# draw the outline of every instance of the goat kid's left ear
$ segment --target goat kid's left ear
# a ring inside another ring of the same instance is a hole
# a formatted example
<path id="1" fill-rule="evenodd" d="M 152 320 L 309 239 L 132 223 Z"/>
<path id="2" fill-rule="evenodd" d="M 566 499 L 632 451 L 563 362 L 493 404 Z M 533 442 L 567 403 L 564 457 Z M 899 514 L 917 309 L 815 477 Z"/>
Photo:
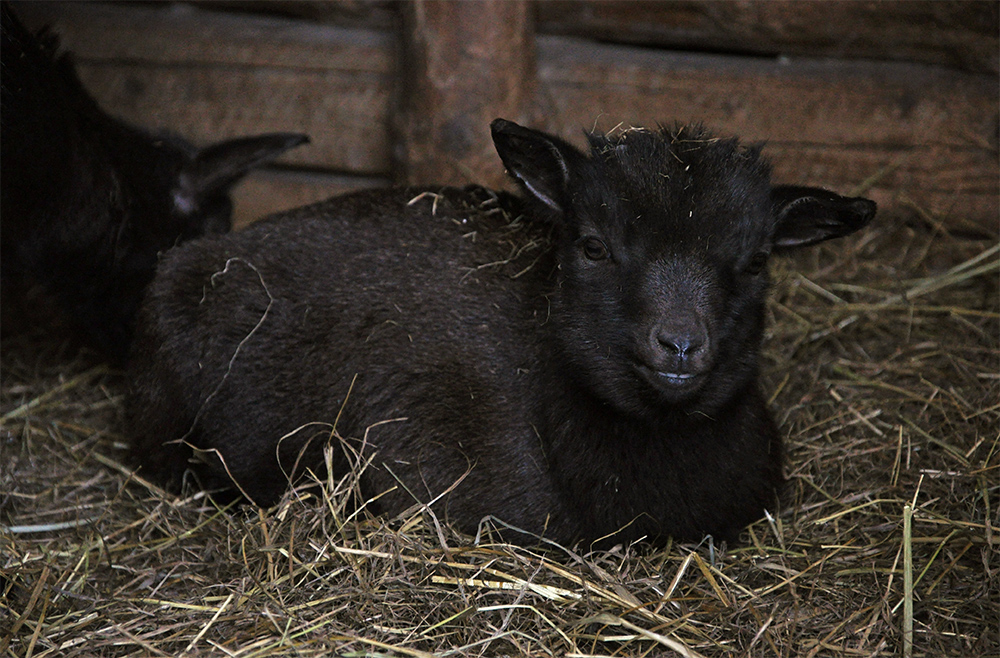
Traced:
<path id="1" fill-rule="evenodd" d="M 585 156 L 574 147 L 560 139 L 542 132 L 526 128 L 512 122 L 498 118 L 491 123 L 491 132 L 495 147 L 507 171 L 532 196 L 557 213 L 565 213 L 569 204 L 569 187 L 571 170 L 585 160 Z"/>
<path id="2" fill-rule="evenodd" d="M 846 236 L 859 230 L 871 222 L 876 212 L 876 202 L 860 197 L 844 197 L 824 189 L 798 186 L 778 186 L 772 189 L 771 198 L 777 223 L 773 244 L 777 248 L 791 248 L 811 245 L 830 239 Z"/>
<path id="3" fill-rule="evenodd" d="M 196 199 L 208 195 L 226 191 L 253 169 L 272 161 L 287 151 L 309 141 L 308 135 L 296 133 L 271 133 L 222 141 L 199 150 L 192 160 L 185 166 L 180 175 L 181 192 L 187 194 Z"/>

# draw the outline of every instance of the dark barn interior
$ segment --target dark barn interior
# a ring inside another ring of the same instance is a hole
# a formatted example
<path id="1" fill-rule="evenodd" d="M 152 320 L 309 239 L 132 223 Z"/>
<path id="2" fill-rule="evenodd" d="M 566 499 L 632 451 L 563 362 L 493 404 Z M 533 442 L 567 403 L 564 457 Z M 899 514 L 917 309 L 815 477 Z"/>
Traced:
<path id="1" fill-rule="evenodd" d="M 360 188 L 401 184 L 480 184 L 511 189 L 488 132 L 495 116 L 540 128 L 582 146 L 584 131 L 697 122 L 747 142 L 763 142 L 778 183 L 819 186 L 876 200 L 879 216 L 866 232 L 776 261 L 763 364 L 763 382 L 786 443 L 788 490 L 781 509 L 745 530 L 738 545 L 672 544 L 659 551 L 639 544 L 592 552 L 585 546 L 531 550 L 461 535 L 419 508 L 396 519 L 350 512 L 354 476 L 299 496 L 291 492 L 273 509 L 223 509 L 197 489 L 175 496 L 146 481 L 124 458 L 122 371 L 61 334 L 5 305 L 0 368 L 0 656 L 292 655 L 771 656 L 1000 656 L 1000 471 L 1000 163 L 1000 14 L 994 1 L 795 1 L 423 0 L 211 1 L 199 2 L 15 2 L 14 11 L 32 31 L 48 25 L 72 55 L 82 83 L 106 111 L 142 127 L 170 129 L 199 145 L 258 132 L 306 132 L 312 141 L 251 174 L 234 192 L 236 231 L 264 215 Z"/>

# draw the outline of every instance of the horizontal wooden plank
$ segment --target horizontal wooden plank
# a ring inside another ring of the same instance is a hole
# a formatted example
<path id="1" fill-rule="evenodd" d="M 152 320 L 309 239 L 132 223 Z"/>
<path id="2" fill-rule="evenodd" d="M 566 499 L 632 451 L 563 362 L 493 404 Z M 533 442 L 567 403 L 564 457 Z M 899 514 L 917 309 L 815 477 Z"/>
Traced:
<path id="1" fill-rule="evenodd" d="M 873 186 L 864 195 L 878 202 L 881 216 L 898 216 L 915 207 L 933 217 L 949 230 L 996 237 L 1000 232 L 998 221 L 998 176 L 995 164 L 984 160 L 984 153 L 956 151 L 945 147 L 904 148 L 894 152 L 883 148 L 865 148 L 799 144 L 787 145 L 768 143 L 764 152 L 774 165 L 773 179 L 778 183 L 822 186 L 846 194 L 870 178 L 875 178 Z"/>
<path id="2" fill-rule="evenodd" d="M 181 67 L 81 60 L 77 66 L 82 82 L 108 111 L 133 123 L 152 128 L 166 127 L 198 144 L 248 134 L 275 131 L 303 132 L 310 136 L 310 144 L 291 150 L 280 162 L 362 174 L 385 174 L 391 167 L 387 127 L 391 92 L 389 80 L 364 73 L 291 69 L 206 67 L 186 69 Z"/>
<path id="3" fill-rule="evenodd" d="M 765 141 L 776 163 L 776 181 L 848 189 L 888 167 L 894 171 L 880 182 L 887 194 L 879 194 L 889 203 L 901 194 L 956 221 L 971 220 L 995 234 L 998 209 L 997 108 L 1000 91 L 995 77 L 908 64 L 803 60 L 767 61 L 761 59 L 673 53 L 643 49 L 604 46 L 564 37 L 538 38 L 539 100 L 549 128 L 577 142 L 580 127 L 608 130 L 618 125 L 702 122 L 721 133 L 740 136 L 747 141 Z"/>
<path id="4" fill-rule="evenodd" d="M 269 168 L 253 172 L 233 190 L 232 196 L 234 205 L 233 216 L 234 227 L 239 229 L 267 215 L 324 200 L 333 196 L 361 189 L 385 186 L 390 183 L 387 179 L 371 177 L 341 176 Z"/>
<path id="5" fill-rule="evenodd" d="M 998 4 L 993 0 L 942 2 L 938 0 L 910 0 L 906 2 L 882 2 L 867 0 L 771 0 L 750 3 L 740 0 L 688 0 L 672 1 L 556 0 L 537 3 L 539 32 L 681 50 L 854 59 L 874 59 L 919 62 L 983 72 L 998 72 Z"/>
<path id="6" fill-rule="evenodd" d="M 308 133 L 312 143 L 286 153 L 281 162 L 362 174 L 386 174 L 391 168 L 387 128 L 394 67 L 394 41 L 385 33 L 309 25 L 283 19 L 233 16 L 164 5 L 151 8 L 80 3 L 21 3 L 15 7 L 31 28 L 50 23 L 67 49 L 74 53 L 81 80 L 106 111 L 145 128 L 171 130 L 199 144 L 242 135 L 272 131 L 294 131 Z"/>
<path id="7" fill-rule="evenodd" d="M 849 62 L 829 60 L 771 60 L 714 55 L 702 55 L 626 47 L 610 47 L 581 40 L 558 37 L 538 37 L 539 80 L 559 112 L 577 116 L 583 126 L 600 117 L 611 127 L 622 121 L 699 121 L 722 126 L 749 139 L 832 144 L 878 144 L 895 147 L 925 143 L 943 143 L 958 147 L 972 147 L 996 143 L 998 83 L 994 76 L 961 73 L 935 67 L 881 62 Z"/>
<path id="8" fill-rule="evenodd" d="M 292 17 L 322 23 L 353 27 L 363 27 L 388 30 L 398 26 L 400 3 L 395 0 L 192 0 L 198 7 L 210 7 L 226 11 Z"/>
<path id="9" fill-rule="evenodd" d="M 395 68 L 394 37 L 387 31 L 322 25 L 273 16 L 259 16 L 205 11 L 189 5 L 173 3 L 135 3 L 126 7 L 116 4 L 93 2 L 17 2 L 14 9 L 30 29 L 50 24 L 65 47 L 82 57 L 170 64 L 271 67 L 332 71 L 341 70 L 382 74 L 391 73 Z"/>
<path id="10" fill-rule="evenodd" d="M 679 50 L 752 54 L 767 56 L 785 55 L 847 59 L 872 59 L 920 62 L 979 72 L 1000 71 L 998 33 L 1000 6 L 995 0 L 912 0 L 892 2 L 873 0 L 767 0 L 752 2 L 741 0 L 543 0 L 534 3 L 539 32 L 588 38 L 608 43 L 624 43 Z M 400 5 L 387 0 L 265 1 L 218 1 L 196 3 L 236 11 L 277 14 L 330 24 L 393 29 Z"/>

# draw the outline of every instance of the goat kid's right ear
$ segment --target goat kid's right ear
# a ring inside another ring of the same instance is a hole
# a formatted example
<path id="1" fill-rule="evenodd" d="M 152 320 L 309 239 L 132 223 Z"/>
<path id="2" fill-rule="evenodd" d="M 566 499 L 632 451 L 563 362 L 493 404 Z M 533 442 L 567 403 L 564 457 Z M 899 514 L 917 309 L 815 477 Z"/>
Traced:
<path id="1" fill-rule="evenodd" d="M 496 150 L 509 174 L 522 185 L 527 192 L 554 211 L 561 214 L 567 210 L 569 200 L 568 193 L 571 166 L 576 161 L 585 157 L 576 149 L 562 140 L 542 132 L 526 128 L 512 122 L 498 118 L 491 123 L 491 131 Z"/>
<path id="2" fill-rule="evenodd" d="M 830 239 L 846 236 L 859 230 L 871 222 L 876 212 L 876 202 L 860 197 L 845 197 L 824 189 L 798 186 L 778 186 L 772 189 L 771 198 L 777 223 L 773 244 L 777 248 L 792 248 L 810 245 Z"/>
<path id="3" fill-rule="evenodd" d="M 226 191 L 253 169 L 274 160 L 286 151 L 309 141 L 308 135 L 296 133 L 272 133 L 223 141 L 201 149 L 182 171 L 179 178 L 180 194 L 187 196 L 194 200 L 208 195 Z"/>

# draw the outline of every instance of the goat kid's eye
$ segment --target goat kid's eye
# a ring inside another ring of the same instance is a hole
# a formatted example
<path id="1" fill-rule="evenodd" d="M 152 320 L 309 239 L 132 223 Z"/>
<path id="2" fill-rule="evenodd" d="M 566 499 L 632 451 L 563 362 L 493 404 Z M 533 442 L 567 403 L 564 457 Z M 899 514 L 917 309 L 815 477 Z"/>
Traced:
<path id="1" fill-rule="evenodd" d="M 610 255 L 607 246 L 598 238 L 591 237 L 585 239 L 582 244 L 583 251 L 586 258 L 590 260 L 595 261 L 606 259 Z"/>
<path id="2" fill-rule="evenodd" d="M 766 266 L 769 254 L 765 252 L 757 252 L 752 257 L 744 270 L 745 273 L 751 275 L 756 275 L 761 273 Z"/>

